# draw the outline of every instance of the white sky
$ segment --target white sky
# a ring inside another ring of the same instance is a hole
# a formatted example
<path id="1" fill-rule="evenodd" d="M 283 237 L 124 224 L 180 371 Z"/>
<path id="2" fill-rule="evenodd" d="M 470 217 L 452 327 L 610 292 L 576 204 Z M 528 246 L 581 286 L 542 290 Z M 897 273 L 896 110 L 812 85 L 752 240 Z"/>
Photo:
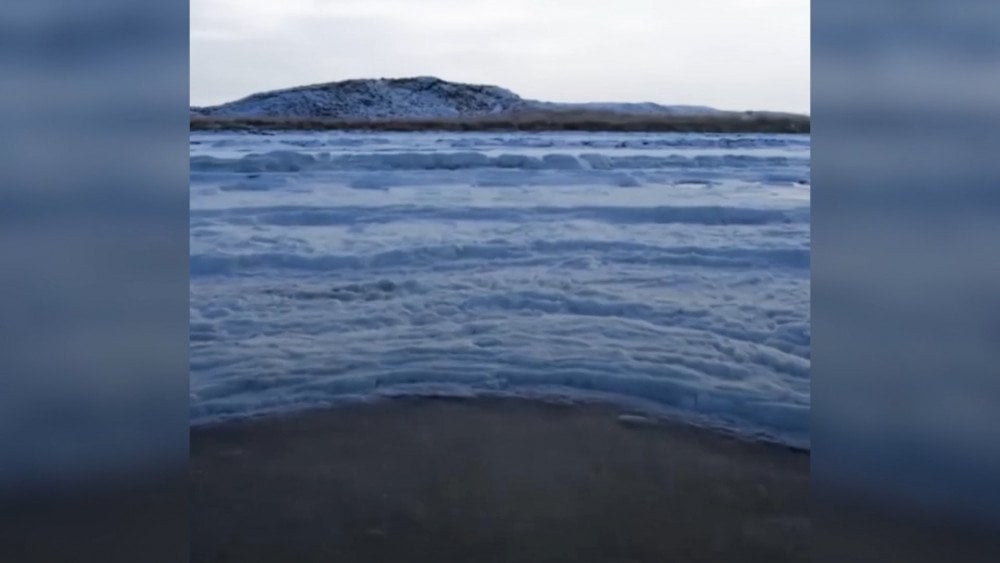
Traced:
<path id="1" fill-rule="evenodd" d="M 409 0 L 191 0 L 191 105 L 208 105 L 233 100 L 258 91 L 347 79 L 431 75 L 447 80 L 500 85 L 528 98 L 567 102 L 606 101 L 709 105 L 722 109 L 748 109 L 808 112 L 810 91 L 809 0 Z"/>

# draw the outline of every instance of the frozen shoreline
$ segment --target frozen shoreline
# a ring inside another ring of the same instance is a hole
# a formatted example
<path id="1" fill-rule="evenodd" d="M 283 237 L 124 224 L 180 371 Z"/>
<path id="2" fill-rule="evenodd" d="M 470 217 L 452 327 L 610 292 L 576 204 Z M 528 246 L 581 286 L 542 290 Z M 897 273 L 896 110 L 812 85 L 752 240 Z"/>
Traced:
<path id="1" fill-rule="evenodd" d="M 809 138 L 804 136 L 640 134 L 388 134 L 298 133 L 277 135 L 193 134 L 191 149 L 191 416 L 194 424 L 320 406 L 394 393 L 524 396 L 549 391 L 578 402 L 594 395 L 654 403 L 657 409 L 700 423 L 809 448 Z"/>

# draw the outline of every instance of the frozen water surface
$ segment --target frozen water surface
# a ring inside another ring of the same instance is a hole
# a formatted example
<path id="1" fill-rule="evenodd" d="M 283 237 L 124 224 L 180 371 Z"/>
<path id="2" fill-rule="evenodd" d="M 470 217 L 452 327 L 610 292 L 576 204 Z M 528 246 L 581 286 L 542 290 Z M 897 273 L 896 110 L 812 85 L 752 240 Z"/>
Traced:
<path id="1" fill-rule="evenodd" d="M 809 396 L 809 137 L 796 135 L 727 135 L 620 133 L 193 133 L 191 137 L 191 406 L 193 424 L 398 393 L 521 395 L 561 400 L 613 400 L 645 414 L 673 416 L 807 448 Z"/>

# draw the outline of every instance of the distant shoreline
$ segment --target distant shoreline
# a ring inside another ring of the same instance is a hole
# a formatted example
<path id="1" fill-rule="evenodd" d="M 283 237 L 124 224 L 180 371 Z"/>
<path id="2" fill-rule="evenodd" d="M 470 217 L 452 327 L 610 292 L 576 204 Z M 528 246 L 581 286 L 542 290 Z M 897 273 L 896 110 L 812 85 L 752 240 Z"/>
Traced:
<path id="1" fill-rule="evenodd" d="M 645 132 L 806 134 L 810 132 L 810 117 L 806 115 L 762 112 L 730 112 L 708 115 L 628 115 L 597 112 L 546 112 L 537 113 L 451 118 L 391 119 L 357 119 L 274 117 L 224 117 L 191 115 L 189 128 L 193 131 L 325 131 L 329 130 L 418 132 L 423 131 L 529 131 Z"/>

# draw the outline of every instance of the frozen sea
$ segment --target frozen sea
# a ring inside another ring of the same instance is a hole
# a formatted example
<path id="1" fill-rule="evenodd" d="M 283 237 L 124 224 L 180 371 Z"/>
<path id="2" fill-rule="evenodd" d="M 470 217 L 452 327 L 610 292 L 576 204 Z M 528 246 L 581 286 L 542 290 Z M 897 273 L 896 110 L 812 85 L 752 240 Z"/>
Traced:
<path id="1" fill-rule="evenodd" d="M 401 394 L 530 396 L 559 401 L 615 401 L 626 411 L 674 418 L 798 446 L 809 447 L 810 291 L 809 139 L 808 135 L 601 133 L 397 133 L 307 132 L 263 134 L 214 132 L 191 134 L 191 417 L 194 424 Z"/>

